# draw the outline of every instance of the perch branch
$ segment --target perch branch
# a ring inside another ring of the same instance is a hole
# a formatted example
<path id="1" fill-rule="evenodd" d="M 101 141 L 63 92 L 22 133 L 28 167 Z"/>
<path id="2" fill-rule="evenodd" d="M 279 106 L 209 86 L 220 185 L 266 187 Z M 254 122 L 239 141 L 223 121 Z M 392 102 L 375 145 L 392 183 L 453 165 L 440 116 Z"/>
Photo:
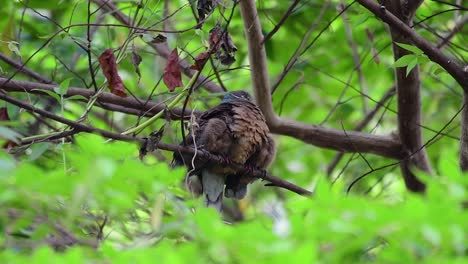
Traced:
<path id="1" fill-rule="evenodd" d="M 80 132 L 86 132 L 100 135 L 107 138 L 111 138 L 117 140 L 134 142 L 145 143 L 146 139 L 124 135 L 97 128 L 67 119 L 18 100 L 5 94 L 0 92 L 0 100 L 2 100 L 25 109 L 26 110 L 67 125 Z M 313 193 L 292 183 L 267 173 L 266 171 L 258 169 L 251 171 L 250 169 L 238 164 L 232 164 L 231 167 L 243 173 L 249 173 L 254 177 L 262 179 L 270 182 L 272 186 L 284 188 L 301 195 L 310 195 Z M 206 151 L 194 149 L 177 145 L 172 145 L 159 142 L 155 144 L 157 148 L 169 151 L 195 155 L 196 152 L 197 157 L 199 157 L 222 164 L 225 161 L 223 157 L 214 155 Z"/>
<path id="2" fill-rule="evenodd" d="M 45 77 L 28 68 L 20 63 L 5 55 L 1 53 L 0 54 L 0 60 L 2 60 L 11 66 L 17 69 L 24 74 L 43 83 L 49 84 L 53 84 L 54 82 L 49 80 Z"/>
<path id="3" fill-rule="evenodd" d="M 290 120 L 279 118 L 275 113 L 272 106 L 269 85 L 265 49 L 261 44 L 263 37 L 260 23 L 254 0 L 242 0 L 240 4 L 242 18 L 244 22 L 244 27 L 248 43 L 250 64 L 252 71 L 251 75 L 257 101 L 265 116 L 270 129 L 273 133 L 291 136 L 313 145 L 345 152 L 354 152 L 371 153 L 392 158 L 397 159 L 402 158 L 401 145 L 397 140 L 387 136 L 372 135 L 353 131 L 343 132 L 345 131 L 306 124 Z"/>
<path id="4" fill-rule="evenodd" d="M 400 158 L 400 145 L 398 141 L 386 136 L 369 135 L 365 133 L 347 131 L 348 139 L 342 130 L 330 129 L 317 126 L 303 125 L 295 121 L 280 120 L 283 121 L 272 130 L 273 133 L 295 137 L 308 143 L 341 151 L 350 152 L 369 152 L 387 157 Z M 98 99 L 98 106 L 107 109 L 140 116 L 142 111 L 151 116 L 164 109 L 165 105 L 152 102 L 144 104 L 140 103 L 139 100 L 129 97 L 125 98 L 119 97 L 107 92 L 102 92 Z M 56 86 L 32 82 L 11 80 L 5 84 L 6 78 L 0 78 L 0 89 L 12 92 L 24 92 L 34 94 L 48 95 L 40 90 L 46 90 L 52 92 Z M 64 97 L 69 97 L 75 95 L 80 95 L 89 98 L 93 96 L 95 92 L 91 90 L 82 88 L 70 87 Z M 179 119 L 181 115 L 181 108 L 174 108 L 166 112 L 172 119 Z M 188 109 L 185 112 L 185 116 L 189 115 L 193 111 Z M 296 130 L 298 126 L 302 126 L 303 131 Z M 193 112 L 197 115 L 201 113 L 198 111 Z M 354 144 L 349 143 L 354 141 Z"/>

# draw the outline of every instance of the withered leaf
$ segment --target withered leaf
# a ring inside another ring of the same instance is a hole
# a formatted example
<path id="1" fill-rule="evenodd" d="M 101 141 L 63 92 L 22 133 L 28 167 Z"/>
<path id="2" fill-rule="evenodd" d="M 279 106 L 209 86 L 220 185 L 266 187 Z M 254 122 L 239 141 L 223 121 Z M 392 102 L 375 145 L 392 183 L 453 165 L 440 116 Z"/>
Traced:
<path id="1" fill-rule="evenodd" d="M 221 54 L 218 58 L 220 60 L 221 64 L 229 66 L 230 65 L 236 61 L 234 56 L 231 55 L 227 53 L 223 53 L 225 54 Z"/>
<path id="2" fill-rule="evenodd" d="M 210 48 L 214 53 L 218 52 L 221 46 L 221 40 L 222 30 L 220 25 L 218 23 L 215 27 L 210 30 L 209 41 Z"/>
<path id="3" fill-rule="evenodd" d="M 141 79 L 141 74 L 139 66 L 142 60 L 142 58 L 137 52 L 134 47 L 132 50 L 132 54 L 131 61 L 134 67 L 135 67 L 135 71 L 140 79 Z"/>
<path id="4" fill-rule="evenodd" d="M 237 50 L 237 48 L 232 40 L 232 39 L 228 31 L 224 32 L 220 25 L 218 23 L 210 32 L 209 40 L 210 48 L 215 55 L 215 58 L 220 60 L 223 65 L 231 65 L 235 60 L 234 54 Z"/>
<path id="5" fill-rule="evenodd" d="M 0 107 L 0 121 L 9 121 L 10 119 L 8 114 L 7 109 L 6 107 L 2 107 L 1 109 Z"/>
<path id="6" fill-rule="evenodd" d="M 114 94 L 121 97 L 126 97 L 127 95 L 125 92 L 125 87 L 118 73 L 116 61 L 113 53 L 111 49 L 107 49 L 99 56 L 99 62 L 102 70 L 107 80 L 110 91 Z"/>
<path id="7" fill-rule="evenodd" d="M 166 66 L 165 66 L 163 74 L 163 80 L 164 82 L 171 92 L 177 87 L 181 87 L 182 86 L 181 73 L 179 67 L 179 58 L 177 48 L 175 48 L 168 57 Z"/>
<path id="8" fill-rule="evenodd" d="M 9 121 L 11 120 L 8 114 L 7 108 L 6 107 L 2 107 L 1 109 L 0 107 L 0 121 Z M 2 148 L 6 149 L 8 150 L 17 145 L 16 143 L 11 140 L 9 140 L 3 144 Z"/>
<path id="9" fill-rule="evenodd" d="M 229 53 L 233 53 L 237 51 L 237 48 L 234 43 L 229 32 L 226 32 L 226 34 L 224 34 L 224 36 L 222 44 L 224 50 Z"/>
<path id="10" fill-rule="evenodd" d="M 151 40 L 151 43 L 155 43 L 157 44 L 166 42 L 167 38 L 166 36 L 159 34 Z"/>
<path id="11" fill-rule="evenodd" d="M 144 156 L 145 156 L 149 153 L 154 151 L 157 149 L 157 145 L 160 141 L 164 133 L 165 125 L 165 123 L 159 130 L 155 131 L 153 131 L 150 135 L 150 137 L 144 137 L 143 139 L 145 140 L 143 144 L 140 147 L 139 152 L 139 156 L 140 160 L 143 160 Z"/>
<path id="12" fill-rule="evenodd" d="M 210 55 L 208 51 L 205 51 L 201 53 L 195 58 L 195 63 L 189 68 L 199 71 L 201 71 L 208 60 Z"/>
<path id="13" fill-rule="evenodd" d="M 197 8 L 199 19 L 198 21 L 199 25 L 200 28 L 205 19 L 205 17 L 210 15 L 217 4 L 217 2 L 213 0 L 198 0 L 197 4 Z"/>

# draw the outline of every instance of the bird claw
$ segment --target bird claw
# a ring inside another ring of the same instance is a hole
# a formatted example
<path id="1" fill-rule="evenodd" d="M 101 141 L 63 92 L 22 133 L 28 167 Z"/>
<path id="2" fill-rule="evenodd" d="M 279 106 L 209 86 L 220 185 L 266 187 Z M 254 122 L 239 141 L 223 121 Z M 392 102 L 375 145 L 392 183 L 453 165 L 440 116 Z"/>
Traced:
<path id="1" fill-rule="evenodd" d="M 256 167 L 250 164 L 246 164 L 245 167 L 246 173 L 244 173 L 248 176 L 252 175 L 256 168 Z"/>
<path id="2" fill-rule="evenodd" d="M 225 166 L 232 164 L 232 162 L 231 158 L 226 155 L 221 155 L 222 159 L 221 157 L 221 164 Z"/>

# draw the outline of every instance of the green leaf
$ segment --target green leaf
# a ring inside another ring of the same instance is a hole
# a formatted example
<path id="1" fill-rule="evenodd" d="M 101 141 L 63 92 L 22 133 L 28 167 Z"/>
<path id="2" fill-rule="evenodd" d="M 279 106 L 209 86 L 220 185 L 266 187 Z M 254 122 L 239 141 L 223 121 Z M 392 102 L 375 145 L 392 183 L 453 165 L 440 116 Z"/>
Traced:
<path id="1" fill-rule="evenodd" d="M 18 48 L 18 42 L 13 41 L 9 41 L 11 42 L 8 42 L 8 49 L 14 53 L 18 56 L 21 57 L 21 54 Z"/>
<path id="2" fill-rule="evenodd" d="M 22 135 L 14 130 L 11 129 L 7 127 L 1 126 L 0 127 L 0 137 L 14 142 L 18 144 L 21 137 L 22 139 Z"/>
<path id="3" fill-rule="evenodd" d="M 59 86 L 55 87 L 54 90 L 57 94 L 61 95 L 65 95 L 67 93 L 69 86 L 69 84 L 72 79 L 73 78 L 67 78 L 61 82 Z"/>
<path id="4" fill-rule="evenodd" d="M 408 44 L 396 42 L 396 44 L 402 48 L 412 52 L 417 55 L 421 55 L 425 53 L 417 47 L 416 47 Z"/>
<path id="5" fill-rule="evenodd" d="M 39 91 L 43 92 L 57 100 L 59 102 L 61 101 L 60 96 L 56 93 L 52 91 L 44 89 L 32 89 L 32 91 Z"/>
<path id="6" fill-rule="evenodd" d="M 9 173 L 16 167 L 16 163 L 13 157 L 8 154 L 4 152 L 0 152 L 0 171 L 4 172 L 2 173 L 0 173 L 0 176 L 7 176 L 7 177 L 12 174 Z"/>
<path id="7" fill-rule="evenodd" d="M 45 142 L 40 142 L 42 143 L 37 143 L 32 145 L 29 149 L 30 149 L 30 153 L 27 154 L 29 154 L 28 161 L 33 161 L 40 157 L 44 152 L 48 150 L 51 145 L 51 143 Z"/>
<path id="8" fill-rule="evenodd" d="M 419 55 L 421 56 L 417 56 L 418 64 L 422 64 L 430 62 L 430 59 L 425 55 Z"/>
<path id="9" fill-rule="evenodd" d="M 443 73 L 447 71 L 441 67 L 440 67 L 438 64 L 434 70 L 433 70 L 432 74 L 437 76 L 441 73 Z"/>
<path id="10" fill-rule="evenodd" d="M 67 97 L 66 100 L 83 100 L 87 101 L 88 100 L 85 96 L 81 95 L 72 95 L 74 96 Z"/>
<path id="11" fill-rule="evenodd" d="M 413 68 L 417 66 L 418 62 L 417 57 L 415 60 L 411 61 L 408 65 L 406 69 L 406 76 L 408 76 L 410 72 L 411 72 Z"/>
<path id="12" fill-rule="evenodd" d="M 401 57 L 396 61 L 395 62 L 393 66 L 396 67 L 403 67 L 407 66 L 413 61 L 417 61 L 417 56 L 412 54 L 408 54 Z"/>

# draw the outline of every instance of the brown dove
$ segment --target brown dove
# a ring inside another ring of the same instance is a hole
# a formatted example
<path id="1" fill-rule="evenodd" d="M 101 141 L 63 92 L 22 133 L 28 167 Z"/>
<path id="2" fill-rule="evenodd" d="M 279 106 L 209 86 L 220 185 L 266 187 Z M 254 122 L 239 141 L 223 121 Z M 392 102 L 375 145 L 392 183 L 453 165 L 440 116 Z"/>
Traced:
<path id="1" fill-rule="evenodd" d="M 257 168 L 264 168 L 273 160 L 275 152 L 275 143 L 269 134 L 269 130 L 261 110 L 253 103 L 250 95 L 244 91 L 235 91 L 226 94 L 220 104 L 208 110 L 198 117 L 192 127 L 191 132 L 185 139 L 186 144 L 191 147 L 208 151 L 214 154 L 223 156 L 227 163 L 232 162 L 247 166 L 252 169 Z M 192 161 L 192 155 L 174 153 L 174 165 L 186 165 L 193 175 L 197 175 L 200 179 L 202 190 L 206 200 L 205 204 L 220 211 L 222 203 L 224 187 L 226 183 L 226 192 L 225 196 L 240 199 L 244 198 L 247 188 L 247 184 L 253 181 L 252 177 L 237 172 L 228 166 L 209 162 Z"/>

